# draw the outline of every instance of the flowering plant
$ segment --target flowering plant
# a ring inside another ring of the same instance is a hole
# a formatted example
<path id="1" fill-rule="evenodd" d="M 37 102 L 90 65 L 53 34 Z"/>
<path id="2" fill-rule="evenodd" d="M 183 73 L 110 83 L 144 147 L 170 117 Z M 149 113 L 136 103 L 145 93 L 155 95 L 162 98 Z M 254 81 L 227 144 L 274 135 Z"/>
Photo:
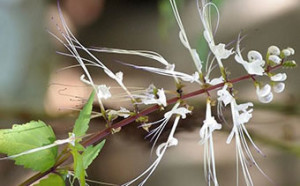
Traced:
<path id="1" fill-rule="evenodd" d="M 206 97 L 206 115 L 199 133 L 199 140 L 204 149 L 204 177 L 209 185 L 219 185 L 217 174 L 213 138 L 215 131 L 222 130 L 222 126 L 225 121 L 222 111 L 228 107 L 231 111 L 231 131 L 225 143 L 230 143 L 234 140 L 236 148 L 236 158 L 242 169 L 246 185 L 253 185 L 248 166 L 254 165 L 266 178 L 271 180 L 263 171 L 256 162 L 248 146 L 248 142 L 261 154 L 264 153 L 256 146 L 247 130 L 246 125 L 251 120 L 254 105 L 252 102 L 242 103 L 238 100 L 234 84 L 247 79 L 252 79 L 258 99 L 261 103 L 270 103 L 274 98 L 273 92 L 278 93 L 282 92 L 285 87 L 286 73 L 274 73 L 274 70 L 284 67 L 296 67 L 295 61 L 288 59 L 296 52 L 291 47 L 281 50 L 275 46 L 270 46 L 267 50 L 265 59 L 258 51 L 252 50 L 248 52 L 247 59 L 243 57 L 240 45 L 242 39 L 241 34 L 236 38 L 236 48 L 229 48 L 229 45 L 215 41 L 215 36 L 219 19 L 219 11 L 215 4 L 207 0 L 197 0 L 197 6 L 201 22 L 204 30 L 203 35 L 209 47 L 210 52 L 206 62 L 200 59 L 198 51 L 191 47 L 183 24 L 179 14 L 175 0 L 169 0 L 179 28 L 179 39 L 190 54 L 195 67 L 195 72 L 191 74 L 175 70 L 175 64 L 170 63 L 161 55 L 152 51 L 86 47 L 81 44 L 72 33 L 65 21 L 59 5 L 58 7 L 63 28 L 57 27 L 61 36 L 56 35 L 49 31 L 49 33 L 65 46 L 69 53 L 58 52 L 63 55 L 72 57 L 76 59 L 83 72 L 79 79 L 93 90 L 67 139 L 57 140 L 50 126 L 40 121 L 33 121 L 26 124 L 13 126 L 13 129 L 0 130 L 0 152 L 8 155 L 1 159 L 13 159 L 19 165 L 38 171 L 39 173 L 25 181 L 22 185 L 28 185 L 40 180 L 39 185 L 45 185 L 54 182 L 63 186 L 68 177 L 72 185 L 76 179 L 82 185 L 86 185 L 86 169 L 98 155 L 104 144 L 104 139 L 107 135 L 120 132 L 123 127 L 135 121 L 148 132 L 147 137 L 151 137 L 157 157 L 149 167 L 139 175 L 122 185 L 130 185 L 134 183 L 144 185 L 162 160 L 164 155 L 170 147 L 176 146 L 179 142 L 175 135 L 178 124 L 196 110 L 185 102 L 186 99 L 202 95 Z M 176 89 L 176 97 L 168 98 L 167 91 L 163 88 L 158 88 L 152 84 L 137 93 L 130 90 L 123 81 L 124 72 L 114 72 L 92 54 L 95 52 L 142 56 L 159 63 L 162 67 L 142 66 L 130 64 L 124 64 L 133 68 L 173 78 Z M 126 94 L 125 98 L 132 103 L 132 109 L 121 107 L 117 110 L 107 108 L 102 100 L 108 100 L 117 95 L 112 94 L 108 85 L 103 82 L 99 83 L 95 81 L 89 70 L 89 66 L 96 67 L 119 85 Z M 106 122 L 106 129 L 87 134 L 90 119 L 94 117 L 92 112 L 94 97 L 100 106 L 100 113 L 96 114 Z M 236 63 L 244 68 L 246 75 L 232 79 L 229 76 L 229 69 L 225 67 L 226 61 L 233 55 Z M 147 115 L 157 110 L 164 112 L 164 117 L 157 121 L 149 122 Z M 166 141 L 156 146 L 161 135 L 167 124 L 172 126 Z M 184 87 L 188 82 L 200 87 L 196 92 L 185 93 Z M 211 12 L 213 8 L 217 13 L 217 25 L 214 30 L 211 18 Z M 263 75 L 270 79 L 269 84 L 258 81 Z M 211 110 L 217 103 L 218 112 L 219 120 Z M 69 165 L 63 164 L 72 156 L 74 163 Z M 57 145 L 65 145 L 64 150 L 58 153 Z M 211 78 L 212 71 L 219 71 L 219 76 Z M 85 52 L 90 58 L 82 57 L 81 52 Z M 211 91 L 217 91 L 217 97 L 212 96 Z M 142 105 L 150 106 L 141 111 Z M 117 118 L 122 118 L 120 122 L 115 122 Z"/>

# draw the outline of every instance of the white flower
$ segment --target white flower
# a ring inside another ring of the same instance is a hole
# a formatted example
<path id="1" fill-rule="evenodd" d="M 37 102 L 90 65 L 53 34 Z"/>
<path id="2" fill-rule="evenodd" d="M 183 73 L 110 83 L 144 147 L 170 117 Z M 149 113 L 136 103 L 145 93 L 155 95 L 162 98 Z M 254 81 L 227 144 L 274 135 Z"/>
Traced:
<path id="1" fill-rule="evenodd" d="M 204 146 L 204 167 L 205 177 L 210 186 L 210 183 L 211 179 L 215 186 L 219 185 L 218 184 L 216 173 L 215 162 L 214 153 L 213 138 L 212 134 L 214 130 L 218 130 L 222 128 L 222 125 L 218 123 L 212 115 L 211 112 L 211 105 L 210 100 L 207 100 L 206 113 L 206 117 L 204 121 L 199 133 L 201 139 L 200 143 L 205 145 Z"/>
<path id="2" fill-rule="evenodd" d="M 97 88 L 97 94 L 98 98 L 103 99 L 101 98 L 107 99 L 111 97 L 111 94 L 109 90 L 110 90 L 110 87 L 107 87 L 107 86 L 103 84 L 104 85 L 99 85 Z"/>
<path id="3" fill-rule="evenodd" d="M 288 78 L 287 77 L 286 73 L 278 73 L 275 75 L 271 76 L 271 78 L 269 78 L 273 81 L 284 81 Z"/>
<path id="4" fill-rule="evenodd" d="M 157 159 L 142 173 L 138 176 L 132 180 L 122 185 L 122 186 L 126 186 L 130 185 L 138 180 L 142 177 L 146 175 L 146 177 L 137 185 L 141 186 L 145 184 L 145 183 L 155 170 L 158 165 L 163 157 L 168 147 L 175 146 L 178 144 L 178 140 L 174 137 L 175 132 L 179 122 L 180 118 L 185 118 L 187 113 L 188 113 L 192 112 L 186 109 L 181 107 L 179 108 L 178 109 L 179 103 L 177 103 L 173 106 L 172 110 L 166 113 L 164 118 L 163 119 L 153 123 L 150 125 L 154 124 L 161 123 L 160 125 L 149 133 L 150 135 L 155 134 L 153 135 L 158 137 L 156 139 L 154 143 L 154 145 L 162 131 L 170 119 L 173 114 L 177 115 L 174 122 L 170 133 L 168 137 L 167 141 L 159 145 L 156 150 Z"/>
<path id="5" fill-rule="evenodd" d="M 219 45 L 213 45 L 212 44 L 211 49 L 213 53 L 216 57 L 216 58 L 221 59 L 226 59 L 231 55 L 233 54 L 232 49 L 228 50 L 225 48 L 225 44 L 221 43 L 217 44 Z"/>
<path id="6" fill-rule="evenodd" d="M 206 76 L 205 77 L 205 82 L 208 84 L 212 85 L 216 85 L 224 82 L 224 80 L 222 76 L 218 77 L 220 78 L 215 78 L 211 80 Z"/>
<path id="7" fill-rule="evenodd" d="M 130 111 L 127 109 L 123 107 L 120 107 L 120 110 L 118 111 L 118 115 L 122 117 L 126 118 L 130 116 Z"/>
<path id="8" fill-rule="evenodd" d="M 253 156 L 249 148 L 246 139 L 247 137 L 248 139 L 256 150 L 258 153 L 263 154 L 260 150 L 254 143 L 249 134 L 245 126 L 246 122 L 248 122 L 251 117 L 252 117 L 252 113 L 253 109 L 248 109 L 254 105 L 250 102 L 245 104 L 237 105 L 237 104 L 234 98 L 230 104 L 231 106 L 232 117 L 233 123 L 233 127 L 231 132 L 227 139 L 226 143 L 230 143 L 231 142 L 233 137 L 235 137 L 236 150 L 237 154 L 236 153 L 237 158 L 240 162 L 242 169 L 242 170 L 247 186 L 249 185 L 253 186 L 253 184 L 250 173 L 248 169 L 248 166 L 255 165 L 260 172 L 265 176 L 267 177 L 266 175 L 260 168 L 253 157 Z M 238 167 L 237 170 L 238 172 Z"/>
<path id="9" fill-rule="evenodd" d="M 152 83 L 146 90 L 144 94 L 140 95 L 133 95 L 134 98 L 138 98 L 141 99 L 141 103 L 145 104 L 146 105 L 152 104 L 156 104 L 164 106 L 164 107 L 167 106 L 166 97 L 163 88 L 159 89 L 157 89 L 157 92 L 155 96 L 154 91 L 155 93 L 154 89 L 156 89 L 154 85 Z"/>
<path id="10" fill-rule="evenodd" d="M 179 107 L 181 108 L 172 109 L 171 111 L 165 113 L 164 115 L 165 119 L 172 117 L 170 116 L 174 114 L 180 115 L 182 119 L 185 119 L 186 118 L 186 114 L 192 113 L 191 112 L 191 111 L 183 107 Z"/>
<path id="11" fill-rule="evenodd" d="M 120 110 L 116 111 L 117 110 L 109 110 L 109 113 L 107 114 L 114 116 L 119 116 L 125 118 L 129 117 L 130 115 L 130 111 L 123 107 L 120 107 Z"/>
<path id="12" fill-rule="evenodd" d="M 253 106 L 253 103 L 249 102 L 244 104 L 237 105 L 235 99 L 233 99 L 230 104 L 231 108 L 232 115 L 233 121 L 233 128 L 238 127 L 245 124 L 246 123 L 252 118 L 252 113 L 253 109 L 246 110 L 248 109 L 248 108 Z M 233 129 L 227 139 L 226 143 L 230 143 L 235 132 L 234 129 Z"/>
<path id="13" fill-rule="evenodd" d="M 234 98 L 232 96 L 227 90 L 228 86 L 226 83 L 220 91 L 219 89 L 217 93 L 218 97 L 218 101 L 223 102 L 226 107 L 229 103 L 231 103 Z"/>
<path id="14" fill-rule="evenodd" d="M 280 55 L 280 49 L 276 46 L 270 46 L 268 49 L 268 53 L 271 55 L 278 55 L 276 56 Z"/>
<path id="15" fill-rule="evenodd" d="M 285 88 L 285 84 L 281 82 L 276 84 L 273 86 L 273 88 L 274 92 L 279 93 L 283 92 Z"/>
<path id="16" fill-rule="evenodd" d="M 260 88 L 257 84 L 256 89 L 256 93 L 260 102 L 264 103 L 268 103 L 272 101 L 273 97 L 273 93 L 271 91 L 271 86 L 268 84 L 266 84 L 261 90 Z"/>
<path id="17" fill-rule="evenodd" d="M 265 61 L 263 60 L 261 55 L 259 52 L 255 51 L 249 51 L 248 54 L 248 60 L 250 61 L 245 61 L 242 56 L 239 47 L 239 43 L 237 46 L 236 56 L 235 54 L 235 60 L 239 63 L 243 65 L 245 69 L 248 73 L 249 74 L 254 75 L 258 75 L 262 76 L 265 71 L 263 67 L 265 65 Z"/>

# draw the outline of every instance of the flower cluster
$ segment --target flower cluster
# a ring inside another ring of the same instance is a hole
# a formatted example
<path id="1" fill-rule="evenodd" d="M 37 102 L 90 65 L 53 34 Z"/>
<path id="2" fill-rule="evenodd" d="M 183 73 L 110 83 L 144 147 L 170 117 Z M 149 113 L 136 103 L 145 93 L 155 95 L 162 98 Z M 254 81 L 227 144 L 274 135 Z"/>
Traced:
<path id="1" fill-rule="evenodd" d="M 179 38 L 181 42 L 191 55 L 195 68 L 195 73 L 189 74 L 175 70 L 175 64 L 169 62 L 156 52 L 139 50 L 130 50 L 107 48 L 86 48 L 75 38 L 66 24 L 60 10 L 61 20 L 64 28 L 61 34 L 64 40 L 52 34 L 55 37 L 66 47 L 70 54 L 59 52 L 62 55 L 74 57 L 78 62 L 84 73 L 80 78 L 81 81 L 93 88 L 96 93 L 101 110 L 101 115 L 107 123 L 114 123 L 112 118 L 121 117 L 126 118 L 132 116 L 136 116 L 140 114 L 139 109 L 142 105 L 158 105 L 159 110 L 167 110 L 163 118 L 157 121 L 151 122 L 147 119 L 139 118 L 135 120 L 142 123 L 140 126 L 147 129 L 155 127 L 149 131 L 148 137 L 152 136 L 150 141 L 154 141 L 153 149 L 162 132 L 173 116 L 176 116 L 167 140 L 156 147 L 156 152 L 157 158 L 144 172 L 124 185 L 130 185 L 144 178 L 139 185 L 143 185 L 156 168 L 163 157 L 167 149 L 178 144 L 178 140 L 174 137 L 177 126 L 181 119 L 185 119 L 187 114 L 191 113 L 192 109 L 183 101 L 182 90 L 185 83 L 194 83 L 207 95 L 206 108 L 206 117 L 199 132 L 200 142 L 204 147 L 204 167 L 205 175 L 208 185 L 218 185 L 214 147 L 213 142 L 213 136 L 215 131 L 221 130 L 222 126 L 221 122 L 216 120 L 212 111 L 213 102 L 218 101 L 218 106 L 225 108 L 230 106 L 231 114 L 232 128 L 226 142 L 231 143 L 234 139 L 236 146 L 236 158 L 239 160 L 245 180 L 247 185 L 253 185 L 248 166 L 253 164 L 265 175 L 255 161 L 252 155 L 247 142 L 248 140 L 258 152 L 263 154 L 254 143 L 245 126 L 251 119 L 254 105 L 252 102 L 238 104 L 235 93 L 234 84 L 228 77 L 228 69 L 225 70 L 225 62 L 230 56 L 234 56 L 234 60 L 245 69 L 247 74 L 246 78 L 252 79 L 255 87 L 258 100 L 264 103 L 268 103 L 272 101 L 273 97 L 272 88 L 275 93 L 279 93 L 283 91 L 285 87 L 284 82 L 288 76 L 284 73 L 272 73 L 273 69 L 283 66 L 288 62 L 287 58 L 296 52 L 291 48 L 281 50 L 275 46 L 269 47 L 265 60 L 260 52 L 253 50 L 248 52 L 247 59 L 243 57 L 240 47 L 241 40 L 239 35 L 236 44 L 236 48 L 228 48 L 226 44 L 217 42 L 214 37 L 218 28 L 219 20 L 219 11 L 215 4 L 208 0 L 198 0 L 197 5 L 201 22 L 203 27 L 203 35 L 209 47 L 213 59 L 207 62 L 205 70 L 203 67 L 203 63 L 197 50 L 191 47 L 177 8 L 175 0 L 170 0 L 171 7 L 179 27 Z M 92 52 L 109 53 L 114 53 L 140 56 L 151 59 L 159 63 L 163 67 L 142 66 L 130 64 L 124 64 L 136 69 L 146 71 L 173 78 L 176 87 L 177 97 L 175 102 L 167 101 L 167 96 L 164 88 L 156 88 L 153 84 L 141 91 L 133 93 L 125 85 L 123 81 L 123 72 L 119 72 L 115 73 L 104 65 L 101 61 L 92 54 Z M 121 107 L 119 111 L 106 108 L 102 101 L 117 96 L 110 93 L 110 87 L 102 83 L 96 84 L 89 72 L 87 66 L 99 67 L 107 76 L 117 82 L 133 105 L 134 110 L 128 110 Z M 212 25 L 211 14 L 213 8 L 217 13 L 217 23 L 215 29 Z M 269 76 L 271 84 L 264 84 L 257 79 L 263 76 Z M 219 69 L 220 75 L 214 78 L 209 77 L 214 69 Z M 79 50 L 86 52 L 91 59 L 84 58 L 79 55 Z M 217 94 L 217 99 L 211 96 L 210 91 L 218 89 Z M 170 110 L 167 107 L 170 103 L 175 103 Z M 289 66 L 296 63 L 293 61 L 288 61 Z M 242 81 L 238 77 L 235 81 Z M 223 115 L 219 109 L 219 115 Z"/>

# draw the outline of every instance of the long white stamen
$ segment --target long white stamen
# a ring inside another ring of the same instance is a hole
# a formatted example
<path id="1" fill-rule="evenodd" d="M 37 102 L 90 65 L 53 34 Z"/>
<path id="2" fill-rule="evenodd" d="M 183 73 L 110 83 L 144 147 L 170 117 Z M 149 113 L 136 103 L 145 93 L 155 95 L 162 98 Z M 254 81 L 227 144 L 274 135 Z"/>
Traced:
<path id="1" fill-rule="evenodd" d="M 191 55 L 196 68 L 199 73 L 202 73 L 202 62 L 199 56 L 199 55 L 195 49 L 191 48 L 191 47 L 188 40 L 184 27 L 179 14 L 175 0 L 170 0 L 170 3 L 172 7 L 173 12 L 177 22 L 180 29 L 179 36 L 182 43 L 188 50 L 190 52 L 190 56 Z"/>
<path id="2" fill-rule="evenodd" d="M 174 137 L 175 132 L 179 122 L 181 116 L 177 116 L 174 122 L 170 133 L 168 138 L 167 142 L 163 143 L 157 147 L 157 158 L 144 172 L 137 177 L 132 180 L 131 181 L 124 184 L 121 186 L 126 186 L 130 185 L 138 180 L 144 176 L 147 175 L 143 181 L 138 184 L 140 186 L 144 185 L 145 183 L 149 178 L 155 170 L 160 162 L 166 151 L 168 147 L 175 145 L 177 145 L 177 142 L 175 138 Z"/>

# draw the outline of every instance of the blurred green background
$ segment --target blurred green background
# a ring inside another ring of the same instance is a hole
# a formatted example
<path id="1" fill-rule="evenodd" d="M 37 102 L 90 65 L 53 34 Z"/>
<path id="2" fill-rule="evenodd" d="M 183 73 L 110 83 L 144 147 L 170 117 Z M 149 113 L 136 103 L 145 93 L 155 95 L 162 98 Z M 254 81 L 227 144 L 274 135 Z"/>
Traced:
<path id="1" fill-rule="evenodd" d="M 52 125 L 59 137 L 64 138 L 71 129 L 76 113 L 69 110 L 82 107 L 82 101 L 73 96 L 88 97 L 89 91 L 80 82 L 81 69 L 77 68 L 61 71 L 62 67 L 76 64 L 74 59 L 60 56 L 54 51 L 64 51 L 63 47 L 46 32 L 49 30 L 57 34 L 56 24 L 60 25 L 57 13 L 56 1 L 24 0 L 0 0 L 0 60 L 2 72 L 0 76 L 0 128 L 6 128 L 15 123 L 22 123 L 32 120 L 41 119 Z M 176 64 L 176 69 L 189 73 L 194 72 L 194 67 L 188 53 L 179 41 L 177 27 L 167 0 L 85 0 L 62 0 L 61 5 L 68 24 L 78 39 L 86 46 L 152 50 L 161 54 L 170 62 Z M 283 70 L 288 74 L 285 92 L 275 96 L 272 104 L 264 105 L 257 102 L 254 89 L 250 81 L 237 84 L 240 101 L 255 101 L 254 117 L 247 126 L 252 133 L 257 144 L 268 157 L 262 157 L 253 151 L 255 157 L 260 166 L 278 185 L 291 186 L 300 185 L 300 116 L 300 87 L 299 80 L 300 68 Z M 264 54 L 270 45 L 276 45 L 281 48 L 293 47 L 297 53 L 293 57 L 299 64 L 300 38 L 300 0 L 225 0 L 218 1 L 220 9 L 220 24 L 216 37 L 217 42 L 228 43 L 236 39 L 241 30 L 247 36 L 242 42 L 245 52 L 254 49 Z M 167 185 L 182 186 L 205 185 L 203 170 L 203 148 L 198 144 L 199 138 L 198 132 L 204 116 L 204 106 L 201 100 L 197 99 L 196 110 L 191 118 L 182 122 L 176 135 L 179 141 L 179 146 L 169 149 L 156 171 L 146 184 L 160 186 Z M 151 161 L 150 154 L 151 142 L 142 138 L 147 134 L 133 125 L 110 137 L 99 157 L 89 169 L 88 174 L 90 179 L 120 184 L 132 179 L 148 167 Z M 148 73 L 137 71 L 119 64 L 116 60 L 135 64 L 159 66 L 152 61 L 137 57 L 107 54 L 96 54 L 101 61 L 116 72 L 120 70 L 124 71 L 124 80 L 127 86 L 147 87 L 151 83 L 174 91 L 174 84 L 172 80 Z M 225 145 L 227 132 L 217 132 L 215 139 L 217 174 L 221 185 L 235 185 L 235 160 L 234 145 Z M 199 49 L 202 57 L 207 54 L 201 38 L 202 29 L 194 0 L 178 0 L 180 12 L 191 45 Z M 1 185 L 16 185 L 32 175 L 31 171 L 16 166 L 10 161 L 2 161 L 0 165 L 0 175 Z M 224 64 L 230 69 L 232 78 L 244 74 L 244 70 L 231 59 Z M 251 171 L 255 185 L 273 185 L 253 167 Z M 95 68 L 91 70 L 99 81 L 106 82 L 112 86 L 116 85 Z M 91 132 L 104 127 L 102 120 L 92 120 Z M 112 108 L 127 104 L 116 101 L 104 103 Z M 152 115 L 152 120 L 158 119 L 159 116 Z M 185 89 L 187 91 L 195 88 L 190 86 Z M 245 182 L 241 176 L 241 186 Z"/>

